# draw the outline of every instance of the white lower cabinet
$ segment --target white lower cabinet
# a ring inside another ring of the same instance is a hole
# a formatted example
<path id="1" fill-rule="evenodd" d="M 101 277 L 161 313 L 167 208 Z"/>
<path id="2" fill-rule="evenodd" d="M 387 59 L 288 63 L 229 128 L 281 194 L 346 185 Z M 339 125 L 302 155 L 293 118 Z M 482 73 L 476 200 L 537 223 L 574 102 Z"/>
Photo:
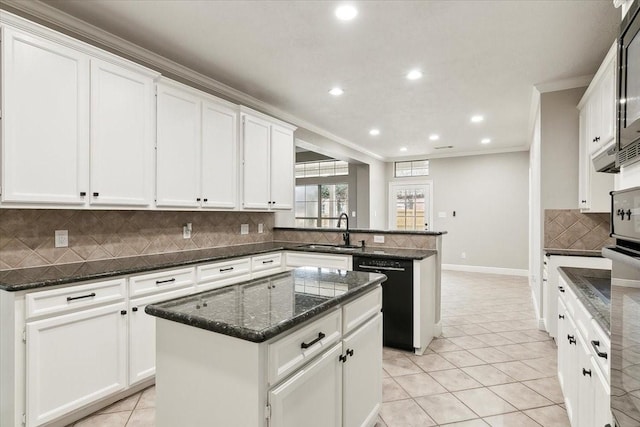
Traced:
<path id="1" fill-rule="evenodd" d="M 150 378 L 155 374 L 155 317 L 149 315 L 145 313 L 145 307 L 150 304 L 187 295 L 192 292 L 192 288 L 187 288 L 145 297 L 137 298 L 130 300 L 129 305 L 129 385 L 133 385 Z"/>
<path id="2" fill-rule="evenodd" d="M 329 426 L 341 426 L 342 414 L 342 363 L 339 357 L 342 352 L 342 343 L 338 343 L 313 362 L 301 369 L 292 377 L 279 386 L 269 392 L 269 402 L 271 409 L 270 427 Z"/>
<path id="3" fill-rule="evenodd" d="M 124 389 L 127 384 L 126 366 L 127 354 L 127 332 L 126 303 L 123 301 L 116 304 L 91 308 L 27 323 L 26 330 L 26 385 L 27 401 L 26 426 L 38 426 L 85 405 Z"/>
<path id="4" fill-rule="evenodd" d="M 309 267 L 332 268 L 346 270 L 351 270 L 352 266 L 352 257 L 348 255 L 338 255 L 315 253 L 291 252 L 286 253 L 286 266 L 288 270 L 293 268 L 306 266 Z"/>
<path id="5" fill-rule="evenodd" d="M 572 427 L 603 427 L 608 424 L 613 424 L 610 409 L 609 365 L 599 361 L 599 357 L 608 360 L 608 351 L 610 344 L 604 341 L 603 333 L 591 318 L 585 318 L 587 312 L 561 276 L 560 284 L 566 291 L 561 293 L 558 302 L 558 313 L 559 317 L 557 342 L 558 346 L 558 376 L 565 401 L 565 406 Z M 600 349 L 596 352 L 595 348 Z"/>

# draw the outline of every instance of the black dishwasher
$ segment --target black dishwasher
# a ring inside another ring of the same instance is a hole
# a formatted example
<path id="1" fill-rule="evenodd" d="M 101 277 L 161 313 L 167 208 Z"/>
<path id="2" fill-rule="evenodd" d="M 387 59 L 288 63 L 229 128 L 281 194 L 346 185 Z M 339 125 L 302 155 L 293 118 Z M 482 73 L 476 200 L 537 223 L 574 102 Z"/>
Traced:
<path id="1" fill-rule="evenodd" d="M 379 273 L 387 275 L 388 280 L 382 283 L 383 297 L 382 303 L 383 321 L 383 340 L 384 346 L 413 351 L 413 262 L 409 260 L 389 258 L 373 258 L 358 256 L 353 256 L 353 270 Z"/>

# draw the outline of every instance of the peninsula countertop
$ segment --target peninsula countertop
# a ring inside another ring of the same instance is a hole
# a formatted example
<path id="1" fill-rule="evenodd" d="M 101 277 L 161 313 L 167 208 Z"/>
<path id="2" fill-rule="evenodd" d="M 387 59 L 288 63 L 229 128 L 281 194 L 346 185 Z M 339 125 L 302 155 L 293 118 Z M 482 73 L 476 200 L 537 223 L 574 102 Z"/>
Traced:
<path id="1" fill-rule="evenodd" d="M 169 268 L 199 264 L 286 250 L 293 251 L 355 255 L 376 258 L 399 258 L 411 260 L 420 260 L 435 255 L 438 251 L 423 249 L 410 249 L 370 246 L 354 249 L 347 252 L 326 245 L 322 247 L 298 242 L 276 242 L 269 242 L 175 252 L 120 258 L 8 270 L 0 271 L 0 290 L 12 292 L 106 278 Z"/>
<path id="2" fill-rule="evenodd" d="M 386 276 L 374 273 L 347 271 L 309 267 L 301 267 L 294 270 L 221 288 L 146 306 L 145 312 L 154 316 L 257 343 L 266 341 L 342 303 L 366 292 L 386 280 Z"/>
<path id="3" fill-rule="evenodd" d="M 560 267 L 558 272 L 566 279 L 568 284 L 572 289 L 580 301 L 604 331 L 610 334 L 610 305 L 611 271 L 602 269 Z"/>

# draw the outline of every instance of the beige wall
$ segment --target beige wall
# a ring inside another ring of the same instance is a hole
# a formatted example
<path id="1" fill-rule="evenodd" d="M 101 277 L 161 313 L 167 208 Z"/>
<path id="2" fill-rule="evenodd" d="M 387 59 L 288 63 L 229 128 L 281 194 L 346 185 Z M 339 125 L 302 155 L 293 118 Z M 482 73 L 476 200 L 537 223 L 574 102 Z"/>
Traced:
<path id="1" fill-rule="evenodd" d="M 118 211 L 0 209 L 0 269 L 28 267 L 92 260 L 180 251 L 267 241 L 272 241 L 273 213 L 231 212 Z M 54 248 L 54 230 L 69 230 L 69 248 Z M 189 222 L 193 223 L 193 230 L 191 239 L 182 239 L 182 226 Z M 250 234 L 240 236 L 240 226 L 243 222 L 249 225 Z M 264 233 L 257 234 L 257 223 L 264 223 Z"/>
<path id="2" fill-rule="evenodd" d="M 528 174 L 529 156 L 528 152 L 509 153 L 447 158 L 430 160 L 430 175 L 425 179 L 433 181 L 433 210 L 434 214 L 432 230 L 449 232 L 443 238 L 443 264 L 450 264 L 526 270 L 528 265 Z M 393 164 L 389 163 L 387 170 L 387 175 L 390 181 L 402 181 L 393 177 Z M 447 218 L 439 218 L 439 211 L 446 213 Z M 466 258 L 460 257 L 464 251 Z M 457 215 L 453 217 L 453 210 Z"/>

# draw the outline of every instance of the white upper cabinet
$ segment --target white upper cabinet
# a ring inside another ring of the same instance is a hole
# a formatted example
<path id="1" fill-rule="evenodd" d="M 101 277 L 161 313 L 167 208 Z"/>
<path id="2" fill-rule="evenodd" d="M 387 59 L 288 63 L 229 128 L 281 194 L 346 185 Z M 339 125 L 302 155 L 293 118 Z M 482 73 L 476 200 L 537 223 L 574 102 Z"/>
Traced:
<path id="1" fill-rule="evenodd" d="M 248 109 L 243 109 L 242 118 L 243 164 L 243 208 L 250 209 L 274 210 L 279 209 L 292 209 L 294 189 L 294 127 Z"/>
<path id="2" fill-rule="evenodd" d="M 265 120 L 247 115 L 243 115 L 243 164 L 244 168 L 243 193 L 243 208 L 268 209 L 270 205 L 270 166 L 269 162 L 270 148 L 270 123 Z"/>
<path id="3" fill-rule="evenodd" d="M 271 129 L 271 168 L 270 172 L 271 176 L 271 209 L 285 209 L 289 210 L 293 208 L 294 182 L 294 143 L 293 130 L 281 126 L 273 125 Z"/>
<path id="4" fill-rule="evenodd" d="M 153 194 L 154 127 L 155 115 L 153 83 L 158 73 L 43 27 L 7 15 L 3 16 L 2 69 L 2 131 L 2 202 L 8 206 L 48 207 L 88 207 L 92 205 L 145 207 L 151 205 Z M 22 29 L 13 28 L 4 21 L 9 19 Z"/>
<path id="5" fill-rule="evenodd" d="M 192 91 L 172 85 L 161 83 L 157 87 L 157 206 L 178 207 L 196 207 L 200 205 L 200 147 L 201 133 L 200 98 Z"/>
<path id="6" fill-rule="evenodd" d="M 238 111 L 237 107 L 205 99 L 202 103 L 202 207 L 234 209 L 237 205 L 238 184 L 237 132 L 237 125 Z"/>
<path id="7" fill-rule="evenodd" d="M 237 205 L 237 124 L 238 110 L 236 106 L 204 93 L 163 78 L 157 91 L 157 207 L 180 207 L 234 209 Z"/>
<path id="8" fill-rule="evenodd" d="M 149 206 L 153 200 L 153 166 L 155 134 L 154 78 L 149 75 L 145 75 L 101 60 L 91 59 L 91 155 L 90 160 L 91 182 L 90 204 Z"/>
<path id="9" fill-rule="evenodd" d="M 57 43 L 4 26 L 2 30 L 2 106 L 3 116 L 2 167 L 2 202 L 78 205 L 85 203 L 83 195 L 88 193 L 87 161 L 89 134 L 89 56 Z"/>

